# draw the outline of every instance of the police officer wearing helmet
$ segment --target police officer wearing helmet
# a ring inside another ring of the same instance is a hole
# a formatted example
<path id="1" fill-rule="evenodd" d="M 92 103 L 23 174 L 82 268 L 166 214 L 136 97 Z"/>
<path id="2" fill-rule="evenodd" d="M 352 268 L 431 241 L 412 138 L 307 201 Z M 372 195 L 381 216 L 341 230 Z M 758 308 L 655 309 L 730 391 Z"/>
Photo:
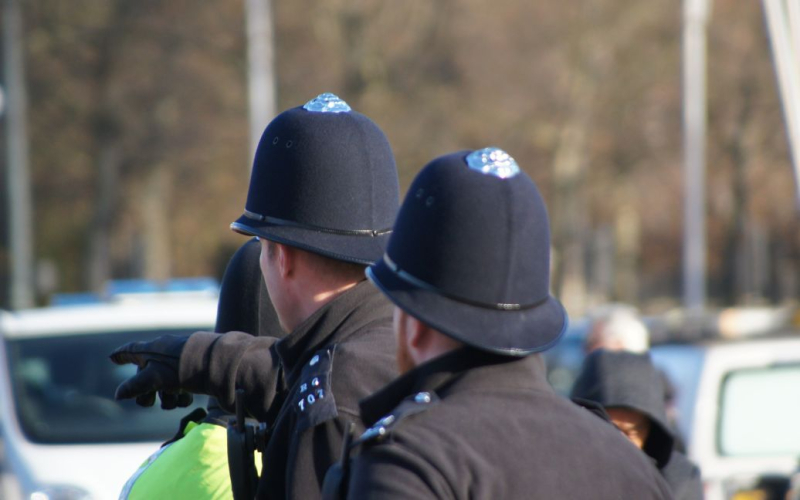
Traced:
<path id="1" fill-rule="evenodd" d="M 379 499 L 655 499 L 670 498 L 669 490 L 654 467 L 609 422 L 555 394 L 546 380 L 543 360 L 537 353 L 554 345 L 565 330 L 567 319 L 561 304 L 549 294 L 549 226 L 545 205 L 534 183 L 508 154 L 495 148 L 449 154 L 431 161 L 414 180 L 402 206 L 384 257 L 368 269 L 369 278 L 395 305 L 394 321 L 399 365 L 403 375 L 359 404 L 363 421 L 371 426 L 350 448 L 359 454 L 343 474 L 341 466 L 332 468 L 324 490 L 360 500 Z"/>
<path id="2" fill-rule="evenodd" d="M 177 434 L 165 443 L 140 466 L 122 488 L 119 500 L 148 500 L 156 498 L 222 500 L 231 498 L 233 494 L 228 461 L 227 424 L 231 415 L 224 411 L 213 398 L 209 398 L 207 409 L 197 408 L 183 418 Z M 215 331 L 221 333 L 236 331 L 257 335 L 275 335 L 280 332 L 280 327 L 259 270 L 260 244 L 253 238 L 241 246 L 231 258 L 221 281 Z"/>
<path id="3" fill-rule="evenodd" d="M 261 238 L 260 268 L 282 328 L 290 333 L 283 338 L 197 332 L 184 342 L 169 337 L 122 346 L 111 357 L 118 363 L 137 363 L 140 372 L 117 388 L 117 398 L 138 397 L 158 391 L 171 395 L 183 391 L 213 395 L 227 408 L 232 408 L 237 387 L 244 390 L 246 412 L 268 425 L 257 498 L 318 499 L 325 470 L 338 459 L 345 429 L 351 422 L 363 431 L 356 403 L 395 377 L 391 304 L 364 278 L 364 266 L 381 258 L 399 203 L 397 173 L 389 143 L 377 125 L 332 94 L 324 94 L 304 105 L 281 113 L 267 127 L 258 145 L 244 214 L 231 225 L 235 231 Z"/>

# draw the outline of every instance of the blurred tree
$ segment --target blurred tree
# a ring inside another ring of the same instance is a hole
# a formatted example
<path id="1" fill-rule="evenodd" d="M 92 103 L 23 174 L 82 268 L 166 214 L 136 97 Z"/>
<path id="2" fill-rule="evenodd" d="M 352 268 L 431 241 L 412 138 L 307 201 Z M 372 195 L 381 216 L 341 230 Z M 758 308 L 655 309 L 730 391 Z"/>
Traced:
<path id="1" fill-rule="evenodd" d="M 87 1 L 66 5 L 44 1 L 27 3 L 30 46 L 32 103 L 34 175 L 39 213 L 40 253 L 58 261 L 64 290 L 99 289 L 108 277 L 142 276 L 156 278 L 190 274 L 215 274 L 210 258 L 224 241 L 237 239 L 227 231 L 228 224 L 242 209 L 247 180 L 242 166 L 248 164 L 243 73 L 243 22 L 241 5 L 199 6 L 189 2 L 125 2 L 120 0 L 100 3 Z"/>
<path id="2" fill-rule="evenodd" d="M 625 300 L 656 311 L 675 305 L 680 289 L 682 195 L 680 116 L 680 4 L 589 0 L 584 2 L 460 1 L 300 0 L 274 3 L 278 110 L 299 105 L 323 91 L 335 92 L 386 130 L 396 153 L 403 187 L 430 158 L 458 149 L 494 145 L 506 149 L 541 187 L 550 208 L 555 245 L 554 288 L 576 313 L 600 301 Z M 215 274 L 224 254 L 243 240 L 226 229 L 243 208 L 247 183 L 242 167 L 251 161 L 248 145 L 244 2 L 199 3 L 186 0 L 125 2 L 27 0 L 25 6 L 36 224 L 37 257 L 57 262 L 63 291 L 99 287 L 107 277 Z M 714 2 L 709 50 L 708 236 L 710 301 L 721 305 L 760 298 L 782 300 L 796 296 L 798 286 L 785 275 L 797 267 L 800 249 L 787 149 L 773 71 L 758 3 L 718 0 Z"/>
<path id="3" fill-rule="evenodd" d="M 797 214 L 794 210 L 792 188 L 793 181 L 784 126 L 778 117 L 781 107 L 760 4 L 725 0 L 716 4 L 714 21 L 711 26 L 709 53 L 716 55 L 709 63 L 709 98 L 710 102 L 709 155 L 709 178 L 716 181 L 710 185 L 709 202 L 709 260 L 712 293 L 724 304 L 760 302 L 769 297 L 778 300 L 787 299 L 778 293 L 779 283 L 766 267 L 778 265 L 778 261 L 767 262 L 768 247 L 778 243 L 784 248 L 797 248 Z"/>

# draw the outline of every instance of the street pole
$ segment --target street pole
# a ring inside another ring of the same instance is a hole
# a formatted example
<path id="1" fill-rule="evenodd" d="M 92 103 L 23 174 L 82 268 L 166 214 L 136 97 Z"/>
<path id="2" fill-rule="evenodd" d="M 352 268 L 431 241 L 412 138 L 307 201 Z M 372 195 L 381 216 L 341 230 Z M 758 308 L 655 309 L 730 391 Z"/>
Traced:
<path id="1" fill-rule="evenodd" d="M 706 97 L 706 56 L 707 48 L 706 37 L 710 0 L 684 0 L 683 9 L 683 134 L 684 156 L 684 235 L 683 258 L 683 304 L 689 314 L 698 314 L 704 310 L 706 299 L 706 245 L 705 222 L 705 151 L 707 120 Z"/>
<path id="2" fill-rule="evenodd" d="M 8 190 L 9 236 L 11 252 L 10 264 L 11 268 L 10 303 L 12 309 L 20 309 L 30 307 L 34 305 L 33 274 L 32 216 L 30 178 L 28 167 L 27 102 L 24 73 L 23 34 L 22 14 L 19 0 L 5 0 L 3 12 L 3 40 L 4 72 L 7 97 L 6 131 L 7 139 L 7 161 L 6 168 L 8 179 L 7 186 Z"/>
<path id="3" fill-rule="evenodd" d="M 249 97 L 250 145 L 251 159 L 254 157 L 261 135 L 266 126 L 275 115 L 276 99 L 274 68 L 274 41 L 271 0 L 246 0 L 246 18 L 248 45 L 248 75 Z M 249 175 L 251 165 L 249 161 L 248 170 Z"/>

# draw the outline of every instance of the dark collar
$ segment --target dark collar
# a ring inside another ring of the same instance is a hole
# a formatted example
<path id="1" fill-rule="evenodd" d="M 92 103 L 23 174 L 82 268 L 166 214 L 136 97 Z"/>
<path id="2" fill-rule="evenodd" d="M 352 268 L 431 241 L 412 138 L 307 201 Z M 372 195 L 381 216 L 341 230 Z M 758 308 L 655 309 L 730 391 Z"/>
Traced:
<path id="1" fill-rule="evenodd" d="M 359 402 L 362 419 L 367 426 L 371 426 L 379 419 L 392 411 L 406 397 L 421 391 L 435 392 L 441 397 L 464 386 L 472 389 L 485 388 L 511 387 L 552 392 L 546 379 L 543 359 L 538 355 L 531 355 L 521 358 L 501 356 L 465 347 L 448 353 L 416 367 L 398 378 L 374 394 Z"/>
<path id="2" fill-rule="evenodd" d="M 317 351 L 326 345 L 341 341 L 353 333 L 353 329 L 347 328 L 341 328 L 344 322 L 360 312 L 367 317 L 375 316 L 385 301 L 377 290 L 365 279 L 352 288 L 342 293 L 326 304 L 321 307 L 284 338 L 277 342 L 275 347 L 280 358 L 289 386 L 300 373 L 294 373 L 296 368 L 301 367 Z"/>

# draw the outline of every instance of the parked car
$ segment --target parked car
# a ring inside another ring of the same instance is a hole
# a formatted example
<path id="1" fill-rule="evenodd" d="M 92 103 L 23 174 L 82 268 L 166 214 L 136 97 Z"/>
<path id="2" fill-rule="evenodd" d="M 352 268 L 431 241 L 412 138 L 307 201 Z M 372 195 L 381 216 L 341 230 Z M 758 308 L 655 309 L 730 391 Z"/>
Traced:
<path id="1" fill-rule="evenodd" d="M 116 385 L 136 373 L 133 365 L 118 366 L 110 362 L 108 355 L 115 348 L 129 341 L 148 339 L 167 333 L 188 334 L 198 330 L 212 330 L 215 322 L 217 299 L 216 291 L 198 293 L 158 293 L 115 295 L 112 299 L 95 304 L 62 306 L 0 313 L 0 421 L 3 453 L 0 477 L 0 497 L 12 500 L 16 498 L 35 500 L 95 500 L 116 499 L 125 482 L 146 458 L 177 431 L 180 418 L 193 408 L 163 411 L 157 403 L 153 408 L 141 408 L 132 401 L 114 401 Z M 205 398 L 195 398 L 194 406 L 205 406 Z"/>
<path id="2" fill-rule="evenodd" d="M 656 346 L 651 349 L 654 364 L 666 372 L 673 385 L 677 423 L 686 443 L 689 457 L 701 467 L 707 500 L 741 498 L 774 498 L 770 496 L 752 495 L 757 490 L 764 492 L 767 487 L 775 494 L 787 483 L 780 478 L 787 478 L 795 470 L 800 454 L 800 334 L 790 333 L 738 340 L 719 340 L 690 344 L 671 344 Z"/>

